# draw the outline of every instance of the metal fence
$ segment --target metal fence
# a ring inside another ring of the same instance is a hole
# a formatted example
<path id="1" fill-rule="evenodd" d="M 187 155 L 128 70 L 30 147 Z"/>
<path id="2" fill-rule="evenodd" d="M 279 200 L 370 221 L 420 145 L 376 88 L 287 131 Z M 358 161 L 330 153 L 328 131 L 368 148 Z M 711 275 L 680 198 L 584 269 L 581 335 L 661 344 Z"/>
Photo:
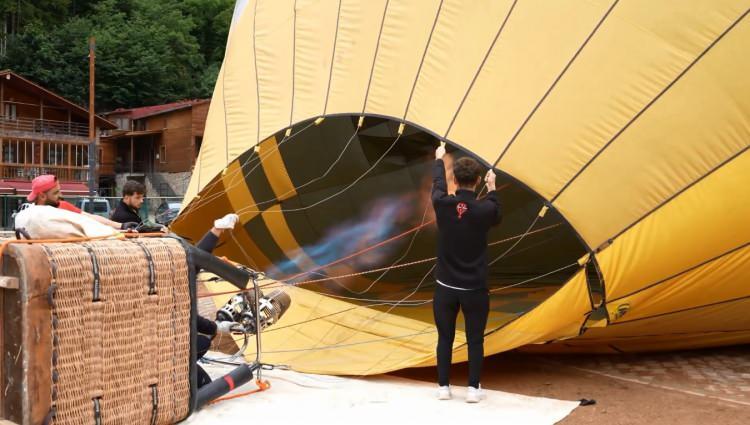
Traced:
<path id="1" fill-rule="evenodd" d="M 144 200 L 143 206 L 138 210 L 140 215 L 144 221 L 162 224 L 174 215 L 174 212 L 170 213 L 164 213 L 169 209 L 177 208 L 183 201 L 183 197 L 149 197 Z M 108 217 L 120 201 L 122 197 L 66 197 L 65 200 L 90 213 Z M 2 216 L 0 222 L 0 230 L 12 230 L 12 217 L 22 204 L 28 202 L 24 196 L 8 196 L 0 196 L 0 207 L 2 207 Z"/>

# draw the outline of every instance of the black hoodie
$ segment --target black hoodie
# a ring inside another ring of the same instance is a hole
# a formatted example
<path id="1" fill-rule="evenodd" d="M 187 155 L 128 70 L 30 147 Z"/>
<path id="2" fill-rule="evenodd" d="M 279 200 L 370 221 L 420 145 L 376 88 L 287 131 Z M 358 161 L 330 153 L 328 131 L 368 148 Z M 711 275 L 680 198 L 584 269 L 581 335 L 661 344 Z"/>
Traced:
<path id="1" fill-rule="evenodd" d="M 118 204 L 114 210 L 111 216 L 111 220 L 120 223 L 134 222 L 140 224 L 144 223 L 136 210 L 125 204 L 123 200 L 120 200 Z"/>
<path id="2" fill-rule="evenodd" d="M 434 275 L 437 280 L 446 285 L 464 289 L 478 289 L 487 287 L 487 235 L 491 227 L 499 224 L 501 217 L 501 209 L 495 190 L 491 191 L 482 199 L 478 200 L 474 191 L 459 188 L 454 195 L 448 195 L 444 164 L 443 160 L 439 159 L 434 162 L 433 174 L 432 201 L 436 216 L 438 231 L 437 264 Z"/>

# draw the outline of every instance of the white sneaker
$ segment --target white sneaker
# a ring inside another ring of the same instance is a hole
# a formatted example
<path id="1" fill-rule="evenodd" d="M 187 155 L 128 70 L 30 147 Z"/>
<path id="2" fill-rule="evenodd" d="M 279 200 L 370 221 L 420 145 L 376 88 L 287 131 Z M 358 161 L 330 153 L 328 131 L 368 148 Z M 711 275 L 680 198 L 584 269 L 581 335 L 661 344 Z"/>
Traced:
<path id="1" fill-rule="evenodd" d="M 224 230 L 233 229 L 236 224 L 239 220 L 239 216 L 236 214 L 230 213 L 221 218 L 214 221 L 214 226 L 216 229 L 220 229 Z"/>
<path id="2" fill-rule="evenodd" d="M 450 386 L 440 386 L 437 392 L 437 396 L 438 400 L 450 400 L 452 397 L 451 393 Z"/>
<path id="3" fill-rule="evenodd" d="M 476 388 L 469 386 L 467 390 L 466 399 L 466 403 L 477 403 L 485 398 L 486 396 L 480 385 L 479 388 Z"/>

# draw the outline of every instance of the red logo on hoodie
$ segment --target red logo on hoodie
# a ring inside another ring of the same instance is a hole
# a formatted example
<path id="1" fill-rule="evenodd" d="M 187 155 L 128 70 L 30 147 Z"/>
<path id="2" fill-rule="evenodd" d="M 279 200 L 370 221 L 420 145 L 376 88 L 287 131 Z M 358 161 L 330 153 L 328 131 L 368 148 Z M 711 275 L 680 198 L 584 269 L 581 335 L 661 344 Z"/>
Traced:
<path id="1" fill-rule="evenodd" d="M 463 214 L 468 211 L 468 207 L 466 203 L 462 202 L 459 202 L 456 207 L 457 212 L 458 214 L 458 218 L 461 219 Z"/>

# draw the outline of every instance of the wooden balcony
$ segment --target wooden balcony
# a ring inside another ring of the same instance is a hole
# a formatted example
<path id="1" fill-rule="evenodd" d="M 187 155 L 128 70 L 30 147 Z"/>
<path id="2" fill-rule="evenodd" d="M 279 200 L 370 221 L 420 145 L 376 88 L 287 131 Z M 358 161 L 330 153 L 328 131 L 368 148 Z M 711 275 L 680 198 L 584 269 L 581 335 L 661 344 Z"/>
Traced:
<path id="1" fill-rule="evenodd" d="M 74 139 L 79 142 L 83 139 L 88 139 L 88 125 L 70 121 L 59 121 L 40 119 L 22 118 L 10 119 L 6 117 L 0 117 L 0 136 L 11 137 L 32 138 L 52 140 L 67 140 Z"/>
<path id="2" fill-rule="evenodd" d="M 0 164 L 0 179 L 5 180 L 31 180 L 38 175 L 47 174 L 52 174 L 56 176 L 60 182 L 79 182 L 86 183 L 88 179 L 88 175 L 89 171 L 88 167 L 51 166 L 34 164 Z"/>

